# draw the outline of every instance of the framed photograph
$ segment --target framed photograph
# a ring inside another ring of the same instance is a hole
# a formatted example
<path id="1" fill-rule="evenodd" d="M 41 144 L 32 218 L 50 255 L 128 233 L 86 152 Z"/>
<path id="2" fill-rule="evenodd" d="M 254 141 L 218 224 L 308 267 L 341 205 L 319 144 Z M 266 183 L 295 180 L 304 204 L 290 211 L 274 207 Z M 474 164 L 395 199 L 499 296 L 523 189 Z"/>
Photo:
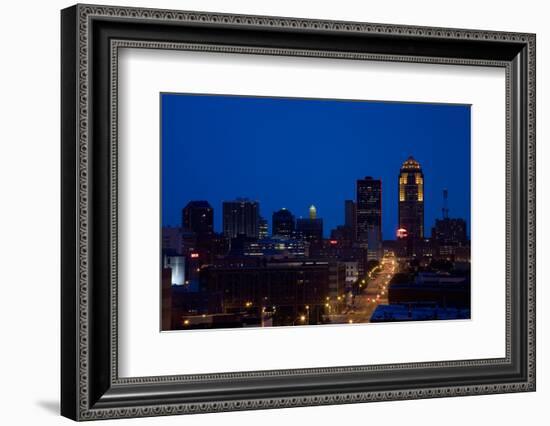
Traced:
<path id="1" fill-rule="evenodd" d="M 61 413 L 74 420 L 85 420 L 529 391 L 535 391 L 535 34 L 517 33 L 84 5 L 77 5 L 61 11 L 62 85 L 62 342 Z"/>

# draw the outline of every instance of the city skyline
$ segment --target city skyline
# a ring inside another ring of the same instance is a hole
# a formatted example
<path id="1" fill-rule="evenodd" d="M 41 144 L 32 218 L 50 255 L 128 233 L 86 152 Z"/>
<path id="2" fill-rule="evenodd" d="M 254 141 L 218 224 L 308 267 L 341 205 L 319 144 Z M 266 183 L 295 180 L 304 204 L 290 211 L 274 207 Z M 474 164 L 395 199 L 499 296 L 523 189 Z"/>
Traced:
<path id="1" fill-rule="evenodd" d="M 307 216 L 299 216 L 285 207 L 266 215 L 261 214 L 261 201 L 244 197 L 231 200 L 223 200 L 221 208 L 222 214 L 222 225 L 220 229 L 216 229 L 214 225 L 215 209 L 207 200 L 190 200 L 182 209 L 182 219 L 180 224 L 174 227 L 190 228 L 187 210 L 191 206 L 199 205 L 207 214 L 210 224 L 209 231 L 222 234 L 230 238 L 235 238 L 239 233 L 248 236 L 260 237 L 261 222 L 268 224 L 265 235 L 290 237 L 300 219 L 314 219 L 318 216 L 316 207 L 313 203 L 309 207 Z M 327 229 L 322 226 L 324 238 L 330 237 L 332 231 L 345 226 L 352 228 L 357 241 L 367 243 L 372 236 L 370 231 L 374 231 L 376 244 L 382 243 L 380 224 L 383 218 L 381 204 L 383 197 L 383 186 L 381 180 L 368 176 L 356 181 L 356 197 L 352 200 L 345 200 L 343 207 L 343 221 L 333 228 Z M 399 194 L 396 203 L 399 217 L 403 215 L 403 208 L 408 209 L 407 203 L 414 199 L 416 204 L 418 200 L 423 209 L 419 213 L 412 213 L 411 219 L 401 217 L 395 230 L 408 228 L 407 232 L 417 238 L 429 238 L 430 231 L 440 220 L 449 218 L 448 199 L 448 191 L 446 187 L 442 192 L 441 216 L 435 218 L 434 222 L 425 229 L 423 208 L 424 202 L 423 190 L 424 184 L 424 177 L 420 163 L 415 160 L 413 156 L 409 156 L 402 164 L 398 178 Z M 241 225 L 229 224 L 231 216 L 234 222 L 236 210 L 231 214 L 230 209 L 239 209 L 239 204 L 243 211 L 243 217 L 237 218 Z M 422 224 L 420 230 L 412 230 L 414 225 L 406 226 L 418 214 Z M 257 216 L 257 222 L 254 229 L 245 229 L 250 220 L 253 216 Z M 384 239 L 391 240 L 396 239 L 397 231 L 393 236 Z M 284 224 L 290 220 L 292 224 L 290 228 Z M 354 208 L 351 220 L 349 208 Z M 280 230 L 281 225 L 288 229 L 284 231 Z M 281 215 L 286 216 L 281 223 Z M 465 218 L 457 218 L 466 222 Z M 408 182 L 409 174 L 412 181 Z M 324 220 L 320 215 L 317 219 Z M 244 216 L 248 217 L 247 221 Z"/>
<path id="2" fill-rule="evenodd" d="M 162 95 L 162 255 L 161 273 L 163 330 L 175 330 L 250 327 L 267 327 L 470 318 L 470 242 L 466 232 L 470 216 L 469 106 L 327 100 L 214 96 Z"/>
<path id="3" fill-rule="evenodd" d="M 464 191 L 464 186 L 470 184 L 469 139 L 470 123 L 469 106 L 460 105 L 401 104 L 395 103 L 218 96 L 162 95 L 163 171 L 162 226 L 179 226 L 182 208 L 191 200 L 209 200 L 214 210 L 214 228 L 217 233 L 222 231 L 222 202 L 244 197 L 259 202 L 261 216 L 268 221 L 270 235 L 272 228 L 272 213 L 285 207 L 297 218 L 307 218 L 309 206 L 314 204 L 324 222 L 324 237 L 345 221 L 344 202 L 355 199 L 356 180 L 369 176 L 382 181 L 382 239 L 394 239 L 398 224 L 397 179 L 402 162 L 411 154 L 421 163 L 426 178 L 424 227 L 427 233 L 441 214 L 443 188 L 448 188 L 450 216 L 465 218 L 469 235 L 470 217 L 469 191 Z M 314 114 L 322 119 L 330 113 L 335 124 L 316 126 L 312 119 Z M 307 147 L 310 138 L 314 140 L 319 152 Z M 391 120 L 398 113 L 400 126 L 392 126 Z M 236 144 L 242 154 L 237 156 L 229 149 Z M 181 127 L 181 116 L 189 117 L 189 123 Z M 384 144 L 372 143 L 378 137 Z M 194 182 L 191 186 L 178 182 Z M 279 128 L 270 127 L 276 121 Z M 287 133 L 282 138 L 281 127 Z M 392 152 L 391 157 L 380 152 Z M 449 155 L 449 144 L 454 151 Z M 362 128 L 358 130 L 358 117 Z M 276 135 L 281 137 L 273 144 Z M 213 150 L 207 147 L 213 142 Z M 352 177 L 354 169 L 359 172 Z"/>

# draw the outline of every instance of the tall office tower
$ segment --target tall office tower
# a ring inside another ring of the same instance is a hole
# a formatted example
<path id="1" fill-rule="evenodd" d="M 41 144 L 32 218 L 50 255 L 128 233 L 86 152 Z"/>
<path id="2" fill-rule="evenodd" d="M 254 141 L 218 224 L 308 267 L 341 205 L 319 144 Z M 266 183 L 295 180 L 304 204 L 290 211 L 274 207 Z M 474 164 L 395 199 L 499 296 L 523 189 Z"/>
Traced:
<path id="1" fill-rule="evenodd" d="M 361 244 L 367 246 L 369 259 L 378 259 L 382 253 L 382 243 L 381 214 L 382 206 L 381 201 L 382 195 L 381 180 L 368 176 L 363 179 L 357 180 L 356 209 L 356 217 L 357 241 Z"/>
<path id="2" fill-rule="evenodd" d="M 210 236 L 213 232 L 213 210 L 208 201 L 204 201 L 190 201 L 182 211 L 182 227 L 184 231 L 190 231 L 195 233 L 199 237 L 205 237 Z"/>
<path id="3" fill-rule="evenodd" d="M 409 239 L 414 240 L 422 239 L 424 236 L 424 176 L 420 164 L 411 155 L 402 165 L 398 178 L 398 214 L 399 228 L 406 230 Z"/>
<path id="4" fill-rule="evenodd" d="M 310 256 L 317 256 L 322 248 L 323 238 L 323 219 L 317 217 L 317 213 L 316 208 L 312 205 L 309 210 L 309 218 L 299 218 L 296 222 L 296 235 L 301 239 L 309 243 L 310 252 Z"/>
<path id="5" fill-rule="evenodd" d="M 295 219 L 293 214 L 288 210 L 282 207 L 282 209 L 273 213 L 272 218 L 272 235 L 275 236 L 290 238 L 292 237 L 295 231 Z"/>
<path id="6" fill-rule="evenodd" d="M 258 238 L 260 230 L 259 221 L 260 217 L 259 212 L 259 203 L 245 198 L 239 198 L 234 201 L 227 201 L 223 202 L 222 211 L 223 209 L 223 234 L 228 238 L 235 238 L 238 236 L 245 236 L 251 238 Z"/>
<path id="7" fill-rule="evenodd" d="M 345 200 L 345 227 L 350 229 L 350 235 L 351 233 L 352 242 L 356 240 L 357 231 L 356 226 L 356 203 L 352 200 Z"/>

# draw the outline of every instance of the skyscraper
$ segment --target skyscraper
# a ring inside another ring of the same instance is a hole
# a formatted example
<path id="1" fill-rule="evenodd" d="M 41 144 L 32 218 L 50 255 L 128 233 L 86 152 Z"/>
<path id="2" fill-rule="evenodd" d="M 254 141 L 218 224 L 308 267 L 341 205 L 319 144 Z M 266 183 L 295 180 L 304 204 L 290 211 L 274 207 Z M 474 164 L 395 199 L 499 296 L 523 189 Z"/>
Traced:
<path id="1" fill-rule="evenodd" d="M 201 201 L 190 201 L 182 211 L 182 227 L 184 231 L 190 231 L 195 233 L 199 237 L 203 237 L 211 235 L 213 232 L 213 210 L 208 201 L 199 200 Z"/>
<path id="2" fill-rule="evenodd" d="M 296 232 L 298 235 L 300 237 L 311 243 L 321 243 L 323 238 L 323 218 L 298 218 L 297 221 Z"/>
<path id="3" fill-rule="evenodd" d="M 288 210 L 284 208 L 273 213 L 272 218 L 272 235 L 275 236 L 290 238 L 293 236 L 295 229 L 295 219 L 293 214 Z"/>
<path id="4" fill-rule="evenodd" d="M 317 209 L 312 205 L 309 209 L 309 218 L 299 218 L 296 222 L 296 233 L 298 237 L 308 242 L 310 250 L 310 255 L 318 255 L 320 249 L 321 249 L 323 241 L 323 219 L 317 217 Z"/>
<path id="5" fill-rule="evenodd" d="M 357 180 L 356 193 L 357 200 L 356 203 L 356 226 L 357 240 L 359 243 L 367 246 L 369 258 L 378 259 L 381 255 L 382 244 L 381 217 L 382 204 L 381 201 L 382 195 L 381 180 L 368 176 L 363 179 Z"/>
<path id="6" fill-rule="evenodd" d="M 345 200 L 345 226 L 350 229 L 351 236 L 353 241 L 355 241 L 357 235 L 356 224 L 356 205 L 355 201 L 351 200 Z"/>
<path id="7" fill-rule="evenodd" d="M 398 178 L 398 224 L 400 229 L 405 229 L 409 239 L 416 240 L 424 238 L 424 176 L 420 164 L 411 155 L 402 165 Z"/>
<path id="8" fill-rule="evenodd" d="M 251 201 L 244 198 L 239 198 L 234 201 L 224 201 L 222 206 L 223 214 L 223 234 L 228 238 L 235 238 L 238 236 L 245 236 L 251 238 L 259 238 L 260 226 L 259 203 L 255 201 Z"/>

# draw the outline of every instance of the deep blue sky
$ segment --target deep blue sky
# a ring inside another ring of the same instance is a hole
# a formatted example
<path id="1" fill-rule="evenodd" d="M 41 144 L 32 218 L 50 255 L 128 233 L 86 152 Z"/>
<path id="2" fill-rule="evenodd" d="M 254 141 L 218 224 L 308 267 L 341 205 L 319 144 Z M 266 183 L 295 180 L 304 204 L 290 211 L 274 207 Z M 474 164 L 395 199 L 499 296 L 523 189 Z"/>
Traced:
<path id="1" fill-rule="evenodd" d="M 448 187 L 450 216 L 465 218 L 470 227 L 470 106 L 460 105 L 428 104 L 287 98 L 268 98 L 209 95 L 161 94 L 162 140 L 162 226 L 180 225 L 182 208 L 191 200 L 208 200 L 214 209 L 214 227 L 221 232 L 221 201 L 244 197 L 259 201 L 262 216 L 268 219 L 271 233 L 271 214 L 284 206 L 298 217 L 306 217 L 311 203 L 317 207 L 318 215 L 324 219 L 325 235 L 344 221 L 344 199 L 355 199 L 356 179 L 368 176 L 382 179 L 382 222 L 384 239 L 394 239 L 397 223 L 397 179 L 401 164 L 411 154 L 421 163 L 425 178 L 425 221 L 426 237 L 430 234 L 435 219 L 441 217 L 442 189 Z"/>

